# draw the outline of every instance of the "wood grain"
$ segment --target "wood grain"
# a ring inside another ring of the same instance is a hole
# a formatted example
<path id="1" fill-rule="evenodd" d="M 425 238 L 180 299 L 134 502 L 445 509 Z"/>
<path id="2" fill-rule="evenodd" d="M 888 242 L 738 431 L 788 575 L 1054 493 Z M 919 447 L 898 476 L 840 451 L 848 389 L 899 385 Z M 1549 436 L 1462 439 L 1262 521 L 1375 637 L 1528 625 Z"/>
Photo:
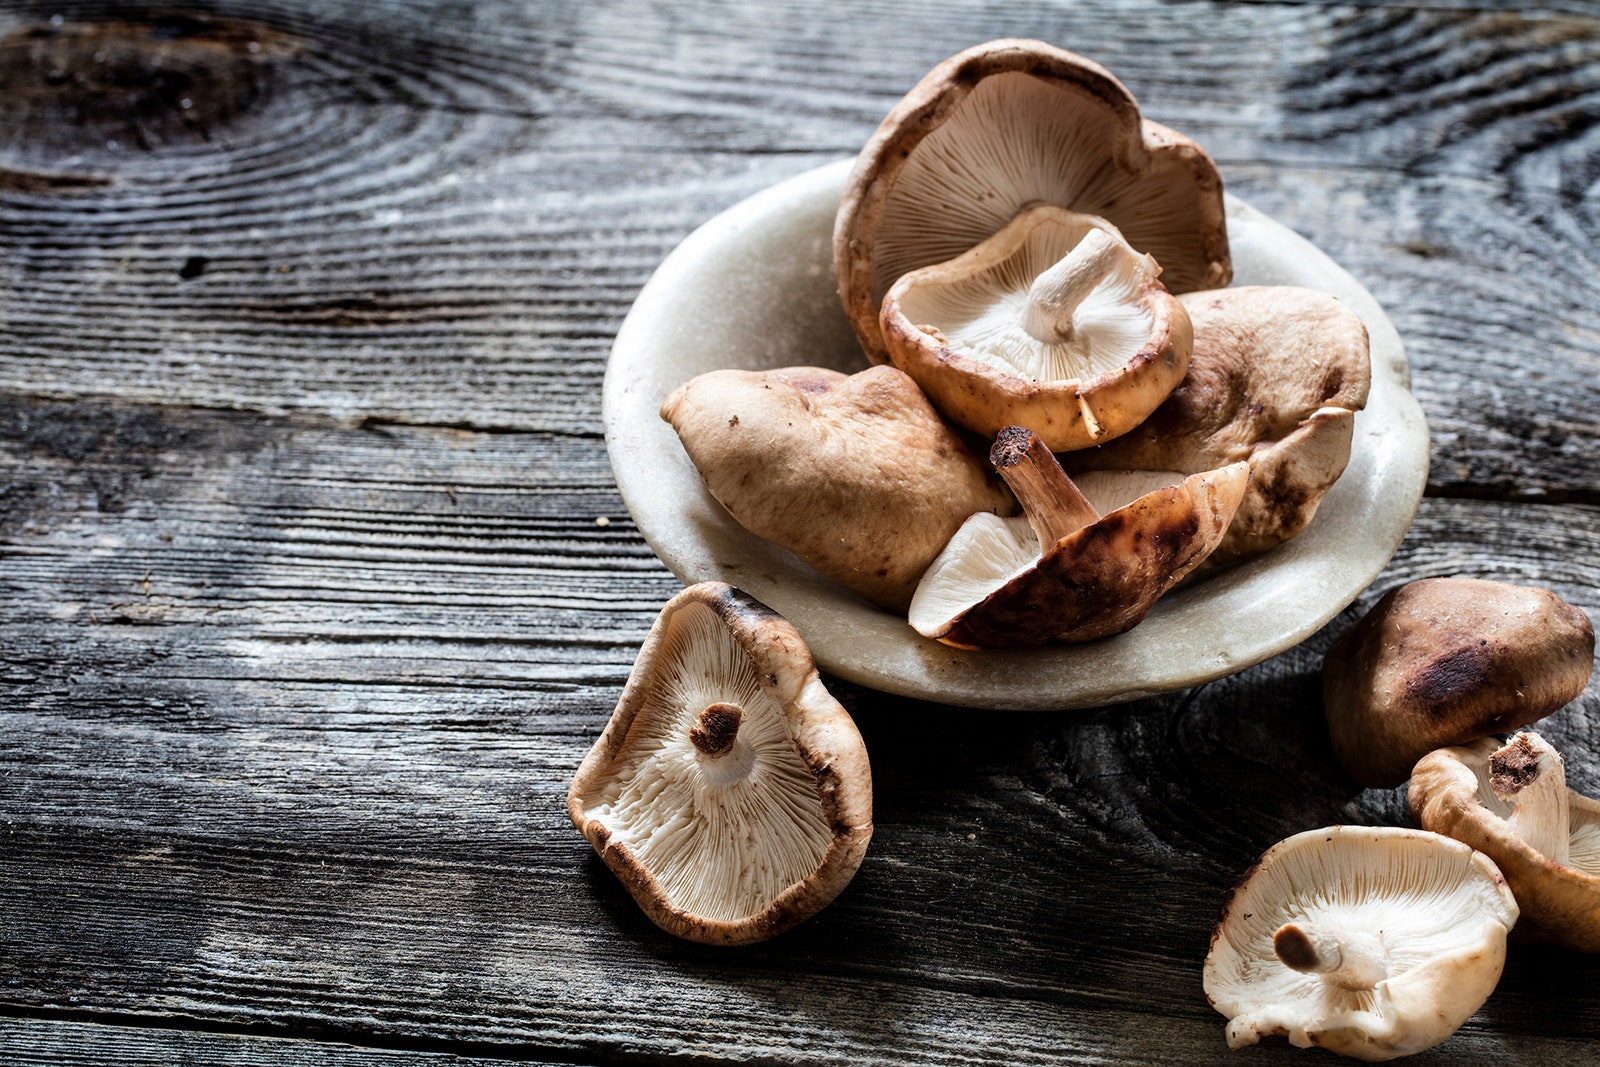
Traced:
<path id="1" fill-rule="evenodd" d="M 1282 1042 L 1234 1055 L 1200 989 L 1200 962 L 1223 894 L 1261 851 L 1284 835 L 1331 822 L 1407 822 L 1401 792 L 1359 790 L 1334 763 L 1320 722 L 1319 660 L 1335 634 L 1394 583 L 1453 573 L 1548 585 L 1592 614 L 1600 613 L 1600 304 L 1594 299 L 1600 166 L 1600 20 L 1587 4 L 1007 3 L 592 3 L 228 0 L 162 12 L 97 0 L 13 0 L 0 10 L 0 876 L 0 1058 L 37 1063 L 470 1062 L 1299 1063 Z M 877 834 L 859 876 L 834 906 L 780 939 L 736 954 L 675 942 L 649 924 L 565 819 L 565 783 L 611 709 L 654 612 L 678 588 L 622 509 L 600 437 L 599 386 L 610 341 L 639 288 L 672 246 L 713 213 L 782 178 L 854 152 L 894 101 L 934 62 L 973 42 L 1010 33 L 1051 39 L 1110 65 L 1156 117 L 1208 145 L 1231 189 L 1324 247 L 1377 295 L 1405 338 L 1435 446 L 1427 501 L 1394 563 L 1345 614 L 1297 650 L 1202 688 L 1089 714 L 972 714 L 833 684 L 862 727 L 874 764 Z M 1600 1027 L 1596 959 L 1517 946 L 1496 995 L 1449 1044 L 1414 1061 L 1584 1060 Z M 1600 683 L 1546 723 L 1578 788 L 1600 794 Z"/>

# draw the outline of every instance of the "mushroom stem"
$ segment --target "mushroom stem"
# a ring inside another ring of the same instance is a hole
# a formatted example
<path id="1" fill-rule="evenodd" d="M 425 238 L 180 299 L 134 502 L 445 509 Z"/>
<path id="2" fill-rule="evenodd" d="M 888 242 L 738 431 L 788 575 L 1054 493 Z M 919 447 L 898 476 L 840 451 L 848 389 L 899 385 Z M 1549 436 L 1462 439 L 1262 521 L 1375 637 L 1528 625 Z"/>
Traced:
<path id="1" fill-rule="evenodd" d="M 1023 427 L 1011 426 L 1000 431 L 991 450 L 990 460 L 1016 496 L 1040 542 L 1041 552 L 1047 551 L 1062 538 L 1099 520 L 1101 516 L 1067 475 L 1048 448 L 1034 432 Z"/>
<path id="2" fill-rule="evenodd" d="M 1536 733 L 1530 731 L 1519 734 L 1490 757 L 1490 785 L 1496 796 L 1514 806 L 1508 821 L 1512 828 L 1532 849 L 1558 864 L 1568 864 L 1570 852 L 1570 794 L 1565 782 L 1563 761 L 1555 749 Z"/>
<path id="3" fill-rule="evenodd" d="M 1070 340 L 1074 333 L 1074 312 L 1091 291 L 1115 269 L 1127 252 L 1119 241 L 1100 229 L 1091 229 L 1067 255 L 1035 278 L 1029 289 L 1023 316 L 1023 329 L 1041 343 L 1054 344 Z"/>
<path id="4" fill-rule="evenodd" d="M 690 740 L 702 754 L 711 758 L 718 758 L 727 754 L 732 749 L 742 722 L 742 708 L 735 703 L 717 702 L 709 705 L 699 714 L 689 732 Z"/>
<path id="5" fill-rule="evenodd" d="M 1387 955 L 1379 941 L 1369 935 L 1332 932 L 1316 926 L 1286 923 L 1275 932 L 1273 940 L 1274 952 L 1285 965 L 1299 972 L 1318 974 L 1326 981 L 1341 988 L 1354 991 L 1369 990 L 1389 976 Z"/>

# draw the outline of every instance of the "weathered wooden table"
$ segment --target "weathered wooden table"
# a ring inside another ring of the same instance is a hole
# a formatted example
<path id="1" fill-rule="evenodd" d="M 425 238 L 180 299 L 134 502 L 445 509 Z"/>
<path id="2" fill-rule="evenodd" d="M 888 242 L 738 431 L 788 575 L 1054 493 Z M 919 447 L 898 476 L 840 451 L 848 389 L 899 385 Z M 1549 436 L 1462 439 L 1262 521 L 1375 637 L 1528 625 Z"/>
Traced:
<path id="1" fill-rule="evenodd" d="M 6 0 L 0 22 L 0 1062 L 619 1063 L 732 1059 L 776 1063 L 1331 1063 L 1280 1043 L 1232 1054 L 1200 989 L 1200 965 L 1223 893 L 1262 849 L 1291 832 L 1336 822 L 1406 822 L 1402 793 L 1360 790 L 1334 763 L 1324 736 L 1317 670 L 1331 638 L 1385 589 L 1419 576 L 1461 573 L 1545 585 L 1600 615 L 1600 16 L 1588 2 L 1165 3 L 1158 0 L 901 4 L 224 0 L 181 11 L 99 0 Z M 739 951 L 674 941 L 651 926 L 566 821 L 565 784 L 612 707 L 655 610 L 679 587 L 632 527 L 614 487 L 599 422 L 599 388 L 611 337 L 650 270 L 698 223 L 751 192 L 855 149 L 925 68 L 966 45 L 1006 34 L 1041 37 L 1098 58 L 1127 81 L 1149 113 L 1210 148 L 1230 188 L 1326 249 L 1379 297 L 1405 338 L 1434 443 L 1428 496 L 1398 557 L 1358 604 L 1305 645 L 1229 680 L 1092 714 L 990 714 L 917 704 L 840 684 L 875 766 L 877 833 L 859 877 L 830 909 L 780 939 Z M 1515 947 L 1499 990 L 1453 1041 L 1416 1062 L 1575 1062 L 1600 1058 L 1600 962 L 1556 950 Z M 1599 687 L 1548 721 L 1578 788 L 1600 794 Z"/>

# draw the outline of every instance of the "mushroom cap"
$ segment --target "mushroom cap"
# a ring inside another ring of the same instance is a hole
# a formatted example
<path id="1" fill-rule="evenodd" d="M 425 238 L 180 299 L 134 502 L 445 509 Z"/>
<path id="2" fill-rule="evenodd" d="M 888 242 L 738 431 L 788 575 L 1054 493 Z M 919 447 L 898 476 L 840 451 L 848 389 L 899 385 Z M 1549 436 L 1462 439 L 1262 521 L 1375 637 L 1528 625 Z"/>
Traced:
<path id="1" fill-rule="evenodd" d="M 1370 385 L 1368 338 L 1363 322 L 1333 295 L 1298 287 L 1258 286 L 1186 294 L 1178 299 L 1191 319 L 1194 338 L 1186 377 L 1141 426 L 1095 449 L 1073 454 L 1064 461 L 1073 472 L 1093 470 L 1177 469 L 1190 473 L 1245 459 L 1251 465 L 1251 483 L 1232 525 L 1208 566 L 1218 566 L 1264 551 L 1295 536 L 1310 523 L 1323 497 L 1343 472 L 1350 456 L 1355 412 L 1365 407 Z"/>
<path id="2" fill-rule="evenodd" d="M 1155 257 L 1172 292 L 1225 286 L 1231 278 L 1220 175 L 1210 157 L 1192 140 L 1141 117 L 1133 95 L 1103 67 L 1085 58 L 1038 41 L 1003 39 L 969 48 L 936 66 L 893 108 L 857 158 L 836 218 L 834 237 L 835 266 L 844 308 L 869 358 L 878 363 L 889 359 L 877 320 L 885 292 L 905 272 L 953 258 L 999 230 L 1027 205 L 1044 202 L 1109 218 L 1137 250 Z"/>
<path id="3" fill-rule="evenodd" d="M 1570 851 L 1567 864 L 1557 863 L 1528 844 L 1507 821 L 1513 807 L 1496 796 L 1490 785 L 1489 760 L 1501 746 L 1495 738 L 1484 738 L 1467 745 L 1446 747 L 1430 752 L 1417 763 L 1409 783 L 1408 802 L 1414 817 L 1423 828 L 1452 837 L 1488 856 L 1500 869 L 1523 912 L 1517 931 L 1519 939 L 1553 942 L 1578 951 L 1600 953 L 1600 802 L 1569 790 Z"/>
<path id="4" fill-rule="evenodd" d="M 1247 874 L 1225 904 L 1204 965 L 1203 985 L 1210 1004 L 1229 1019 L 1225 1033 L 1231 1048 L 1241 1048 L 1269 1035 L 1283 1035 L 1296 1047 L 1319 1047 L 1374 1062 L 1417 1052 L 1446 1040 L 1489 997 L 1503 969 L 1507 931 L 1517 921 L 1518 905 L 1492 862 L 1458 842 L 1430 832 L 1390 827 L 1336 826 L 1295 835 L 1271 847 Z M 1367 989 L 1350 989 L 1286 965 L 1274 947 L 1275 934 L 1290 923 L 1344 931 L 1380 943 L 1388 975 Z"/>
<path id="5" fill-rule="evenodd" d="M 980 511 L 1014 514 L 1017 505 L 1000 481 L 938 415 L 913 381 L 898 369 L 882 365 L 851 375 L 810 366 L 764 371 L 721 370 L 698 376 L 672 392 L 661 408 L 713 495 L 742 527 L 777 544 L 875 605 L 903 614 L 924 570 L 970 513 Z"/>
<path id="6" fill-rule="evenodd" d="M 1594 629 L 1584 612 L 1547 590 L 1472 578 L 1435 578 L 1413 581 L 1388 592 L 1328 649 L 1323 666 L 1324 705 L 1334 752 L 1349 773 L 1364 785 L 1389 788 L 1406 780 L 1416 762 L 1429 751 L 1527 725 L 1561 708 L 1584 691 L 1593 668 Z"/>
<path id="7" fill-rule="evenodd" d="M 1153 411 L 1182 380 L 1193 340 L 1186 311 L 1157 279 L 1160 269 L 1151 257 L 1135 252 L 1108 221 L 1050 205 L 1038 205 L 1019 214 L 996 234 L 954 259 L 901 275 L 885 296 L 881 313 L 882 334 L 893 362 L 916 380 L 942 415 L 989 438 L 1008 425 L 1024 425 L 1035 431 L 1053 452 L 1083 448 L 1129 431 Z M 1115 243 L 1106 272 L 1070 311 L 1071 334 L 1042 340 L 1027 328 L 1031 286 L 1096 231 Z"/>
<path id="8" fill-rule="evenodd" d="M 849 714 L 823 687 L 807 647 L 790 623 L 761 603 L 725 583 L 707 582 L 688 587 L 666 604 L 647 637 L 612 717 L 573 778 L 568 797 L 568 815 L 654 923 L 671 934 L 707 944 L 736 945 L 772 937 L 822 909 L 847 885 L 863 859 L 872 831 L 871 775 L 865 746 Z M 715 756 L 694 736 L 709 717 L 722 736 Z M 714 720 L 729 704 L 740 710 L 732 740 L 726 722 Z"/>
<path id="9" fill-rule="evenodd" d="M 929 568 L 918 588 L 909 612 L 909 622 L 920 634 L 960 648 L 1017 648 L 1053 642 L 1081 642 L 1122 633 L 1137 625 L 1161 596 L 1199 564 L 1219 542 L 1245 490 L 1248 474 L 1245 463 L 1193 475 L 1151 492 L 1060 539 L 1041 555 L 1038 539 L 1026 518 L 1002 518 L 986 513 L 972 515 Z"/>

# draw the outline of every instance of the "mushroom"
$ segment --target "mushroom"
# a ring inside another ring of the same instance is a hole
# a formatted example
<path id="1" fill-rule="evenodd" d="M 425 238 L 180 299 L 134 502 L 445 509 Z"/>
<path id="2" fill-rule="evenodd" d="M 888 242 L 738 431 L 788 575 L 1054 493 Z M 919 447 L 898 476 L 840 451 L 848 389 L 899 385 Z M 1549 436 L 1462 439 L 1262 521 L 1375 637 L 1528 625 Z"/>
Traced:
<path id="1" fill-rule="evenodd" d="M 817 912 L 847 885 L 863 859 L 872 830 L 870 769 L 863 742 L 850 716 L 825 689 L 802 638 L 784 618 L 732 586 L 707 581 L 687 588 L 666 604 L 649 633 L 610 721 L 576 773 L 568 794 L 569 816 L 653 922 L 671 934 L 707 944 L 733 945 L 770 938 Z"/>
<path id="2" fill-rule="evenodd" d="M 960 648 L 1011 648 L 1054 642 L 1081 642 L 1125 632 L 1143 619 L 1157 599 L 1203 560 L 1217 545 L 1243 494 L 1248 475 L 1245 463 L 1195 475 L 1151 492 L 1103 517 L 1083 496 L 1036 434 L 1022 427 L 1008 427 L 997 436 L 990 458 L 1022 504 L 1026 518 L 1006 519 L 985 512 L 971 516 L 928 569 L 910 606 L 909 622 L 920 634 Z"/>
<path id="3" fill-rule="evenodd" d="M 1451 1036 L 1491 994 L 1503 969 L 1507 933 L 1518 916 L 1518 905 L 1492 861 L 1458 842 L 1430 832 L 1390 827 L 1336 826 L 1295 835 L 1269 848 L 1231 895 L 1212 937 L 1202 976 L 1209 1003 L 1229 1019 L 1225 1033 L 1230 1048 L 1239 1049 L 1270 1035 L 1283 1035 L 1296 1047 L 1318 1047 L 1369 1061 L 1387 1060 L 1431 1048 Z"/>
<path id="4" fill-rule="evenodd" d="M 1016 506 L 1003 486 L 937 414 L 913 381 L 899 370 L 884 365 L 851 375 L 819 368 L 799 367 L 767 371 L 721 370 L 701 375 L 675 390 L 661 407 L 715 499 L 746 529 L 781 546 L 873 604 L 903 614 L 922 573 L 969 514 L 979 510 L 1011 515 Z"/>
<path id="5" fill-rule="evenodd" d="M 1323 666 L 1324 705 L 1335 755 L 1353 777 L 1367 786 L 1388 787 L 1404 782 L 1418 760 L 1433 749 L 1515 729 L 1551 714 L 1583 692 L 1593 669 L 1594 629 L 1585 613 L 1547 590 L 1467 577 L 1416 580 L 1388 592 L 1328 649 Z"/>
<path id="6" fill-rule="evenodd" d="M 992 237 L 952 260 L 906 273 L 890 289 L 881 307 L 882 332 L 894 364 L 913 377 L 944 416 L 990 438 L 1007 425 L 1028 425 L 1053 452 L 1082 448 L 1129 431 L 1155 409 L 1184 377 L 1192 340 L 1187 312 L 1156 278 L 1161 269 L 1150 256 L 1137 253 L 1106 220 L 1041 204 L 1023 212 Z"/>
<path id="7" fill-rule="evenodd" d="M 1089 470 L 1176 470 L 1192 473 L 1245 459 L 1251 466 L 1251 484 L 1229 531 L 1207 566 L 1219 566 L 1264 551 L 1295 536 L 1310 523 L 1324 495 L 1344 472 L 1351 450 L 1355 412 L 1365 407 L 1370 381 L 1368 338 L 1362 321 L 1335 297 L 1311 289 L 1272 286 L 1190 293 L 1178 298 L 1193 323 L 1193 344 L 1187 374 L 1170 396 L 1138 428 L 1095 449 L 1073 454 L 1065 460 L 1074 474 Z"/>
<path id="8" fill-rule="evenodd" d="M 1600 803 L 1567 788 L 1562 760 L 1553 747 L 1535 733 L 1523 732 L 1502 747 L 1493 737 L 1433 751 L 1419 761 L 1409 783 L 1408 800 L 1413 815 L 1424 828 L 1453 837 L 1489 856 L 1500 867 L 1523 912 L 1516 934 L 1522 939 L 1553 942 L 1582 952 L 1600 952 Z"/>
<path id="9" fill-rule="evenodd" d="M 857 158 L 837 215 L 834 234 L 835 267 L 844 308 L 869 358 L 880 363 L 889 359 L 877 322 L 885 292 L 905 272 L 953 258 L 1001 229 L 1025 207 L 1040 202 L 1107 217 L 1138 251 L 1153 255 L 1166 271 L 1165 282 L 1174 292 L 1225 286 L 1231 278 L 1221 183 L 1215 164 L 1197 144 L 1176 132 L 1142 118 L 1132 94 L 1104 68 L 1088 59 L 1037 41 L 1007 39 L 969 48 L 935 67 L 892 109 Z"/>

